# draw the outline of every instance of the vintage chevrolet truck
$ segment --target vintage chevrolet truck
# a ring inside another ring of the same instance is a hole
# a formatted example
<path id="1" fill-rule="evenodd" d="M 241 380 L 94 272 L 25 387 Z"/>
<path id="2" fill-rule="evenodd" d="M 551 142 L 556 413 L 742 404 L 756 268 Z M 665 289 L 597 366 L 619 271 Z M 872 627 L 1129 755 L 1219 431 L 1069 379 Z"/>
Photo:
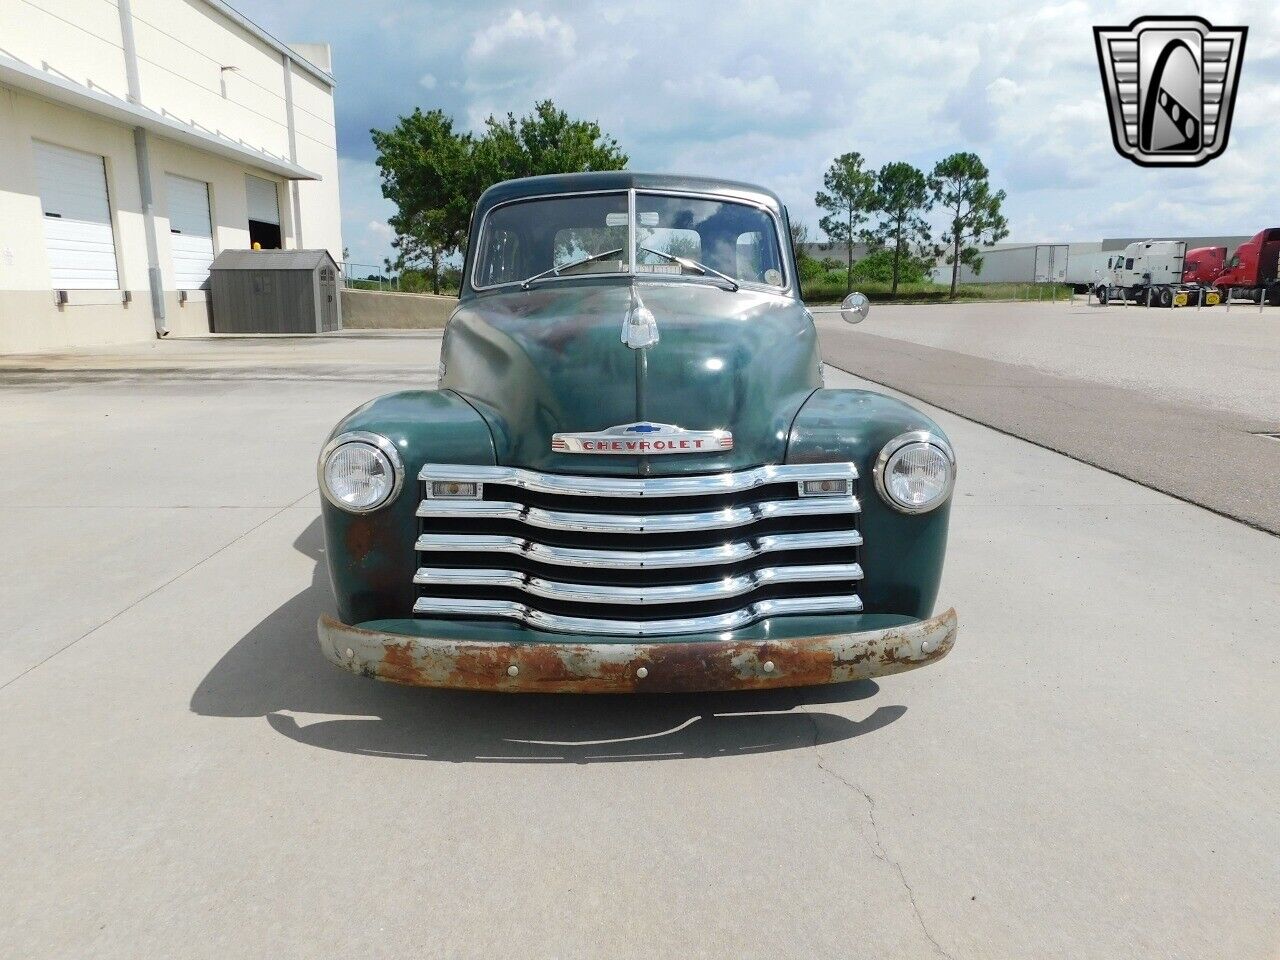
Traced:
<path id="1" fill-rule="evenodd" d="M 951 651 L 958 627 L 954 609 L 934 616 L 957 464 L 949 441 L 931 419 L 898 399 L 859 389 L 825 389 L 814 319 L 801 302 L 785 207 L 771 191 L 742 183 L 680 176 L 601 172 L 516 179 L 488 188 L 474 210 L 459 301 L 442 335 L 439 387 L 384 395 L 354 410 L 335 427 L 317 463 L 328 561 L 338 615 L 319 618 L 319 641 L 325 657 L 356 674 L 407 684 L 506 691 L 606 692 L 719 690 L 833 683 L 899 672 L 932 663 Z M 853 323 L 867 314 L 866 299 L 854 293 L 841 311 Z"/>

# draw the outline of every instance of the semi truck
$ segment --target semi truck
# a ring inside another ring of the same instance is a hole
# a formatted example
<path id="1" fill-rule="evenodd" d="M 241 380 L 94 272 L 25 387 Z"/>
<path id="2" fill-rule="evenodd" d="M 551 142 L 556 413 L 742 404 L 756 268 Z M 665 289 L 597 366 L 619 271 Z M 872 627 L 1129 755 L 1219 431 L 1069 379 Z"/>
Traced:
<path id="1" fill-rule="evenodd" d="M 1171 307 L 1194 305 L 1202 302 L 1208 306 L 1220 302 L 1219 291 L 1206 284 L 1184 282 L 1187 255 L 1185 241 L 1149 240 L 1130 243 L 1121 251 L 1112 254 L 1102 279 L 1093 290 L 1101 304 L 1131 301 L 1148 306 Z"/>
<path id="2" fill-rule="evenodd" d="M 1240 245 L 1213 282 L 1225 297 L 1229 292 L 1233 299 L 1245 298 L 1259 304 L 1265 296 L 1269 305 L 1280 305 L 1280 280 L 1277 261 L 1280 257 L 1280 228 L 1269 228 L 1261 231 L 1248 241 Z"/>
<path id="3" fill-rule="evenodd" d="M 1202 286 L 1212 285 L 1225 266 L 1227 248 L 1222 246 L 1192 248 L 1186 252 L 1182 280 L 1183 284 L 1194 284 Z"/>

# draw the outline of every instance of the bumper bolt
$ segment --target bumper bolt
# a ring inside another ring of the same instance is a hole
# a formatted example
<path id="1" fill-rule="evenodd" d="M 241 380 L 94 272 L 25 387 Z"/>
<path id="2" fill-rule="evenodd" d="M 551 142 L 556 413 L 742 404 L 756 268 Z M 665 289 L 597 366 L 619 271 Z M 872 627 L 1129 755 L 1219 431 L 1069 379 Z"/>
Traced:
<path id="1" fill-rule="evenodd" d="M 352 648 L 348 647 L 345 652 L 348 659 L 354 658 L 354 652 Z"/>
<path id="2" fill-rule="evenodd" d="M 772 673 L 775 668 L 775 664 L 770 660 L 763 662 L 762 668 L 765 673 Z"/>
<path id="3" fill-rule="evenodd" d="M 927 653 L 930 651 L 931 645 L 929 641 L 926 640 L 921 642 L 921 649 L 922 653 Z"/>
<path id="4" fill-rule="evenodd" d="M 516 677 L 519 673 L 519 669 L 517 665 L 513 664 L 507 668 L 507 672 L 508 676 L 512 677 Z"/>
<path id="5" fill-rule="evenodd" d="M 636 677 L 639 679 L 645 679 L 648 675 L 648 671 L 646 667 L 640 666 L 636 671 Z"/>

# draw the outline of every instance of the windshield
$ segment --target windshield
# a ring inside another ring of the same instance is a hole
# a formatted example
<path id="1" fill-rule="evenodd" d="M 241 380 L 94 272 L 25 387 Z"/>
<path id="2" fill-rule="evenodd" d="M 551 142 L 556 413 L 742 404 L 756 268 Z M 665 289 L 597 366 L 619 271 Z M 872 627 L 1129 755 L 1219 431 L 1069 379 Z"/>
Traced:
<path id="1" fill-rule="evenodd" d="M 514 202 L 493 208 L 486 217 L 475 255 L 473 283 L 478 288 L 517 283 L 543 282 L 569 276 L 635 274 L 713 278 L 717 274 L 735 281 L 778 287 L 784 286 L 784 270 L 774 220 L 766 211 L 748 204 L 708 198 L 639 193 L 635 195 L 635 251 L 630 247 L 628 194 L 624 192 L 548 197 Z"/>

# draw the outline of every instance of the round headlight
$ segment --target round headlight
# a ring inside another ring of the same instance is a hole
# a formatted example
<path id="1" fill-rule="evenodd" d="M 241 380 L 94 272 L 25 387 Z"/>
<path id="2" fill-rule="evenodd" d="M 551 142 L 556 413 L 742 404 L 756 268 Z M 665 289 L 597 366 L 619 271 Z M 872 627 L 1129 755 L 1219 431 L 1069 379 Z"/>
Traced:
<path id="1" fill-rule="evenodd" d="M 356 432 L 339 436 L 327 445 L 320 459 L 320 486 L 325 495 L 334 505 L 351 512 L 364 513 L 375 509 L 394 497 L 403 480 L 403 466 L 394 445 L 385 438 L 375 434 Z"/>
<path id="2" fill-rule="evenodd" d="M 940 437 L 925 431 L 915 431 L 895 438 L 882 449 L 874 471 L 877 488 L 884 499 L 897 509 L 907 513 L 924 513 L 942 504 L 950 495 L 955 479 L 955 458 L 949 444 Z"/>

